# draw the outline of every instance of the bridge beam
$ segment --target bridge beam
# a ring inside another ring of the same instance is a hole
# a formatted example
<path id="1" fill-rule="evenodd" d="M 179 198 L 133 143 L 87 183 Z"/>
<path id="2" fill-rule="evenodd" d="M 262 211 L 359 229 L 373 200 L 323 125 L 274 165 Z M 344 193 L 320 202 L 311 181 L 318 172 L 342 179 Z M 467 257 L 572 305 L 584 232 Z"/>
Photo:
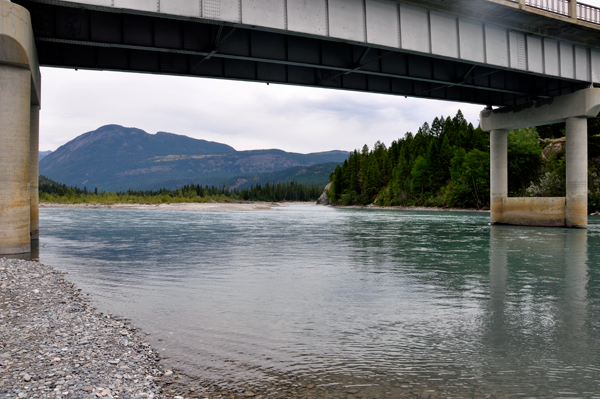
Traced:
<path id="1" fill-rule="evenodd" d="M 587 152 L 587 118 L 597 116 L 600 111 L 600 88 L 590 88 L 566 95 L 545 100 L 528 103 L 519 106 L 483 110 L 480 115 L 481 126 L 484 131 L 490 131 L 491 183 L 491 224 L 535 225 L 540 226 L 561 226 L 581 228 L 587 228 L 587 193 L 588 189 Z M 539 126 L 558 122 L 566 122 L 566 198 L 508 198 L 507 181 L 507 130 Z"/>
<path id="2" fill-rule="evenodd" d="M 31 238 L 36 238 L 38 229 L 37 188 L 38 159 L 37 154 L 38 143 L 40 91 L 40 75 L 29 12 L 22 7 L 8 1 L 0 0 L 0 255 L 23 254 L 29 253 L 31 249 Z M 31 192 L 32 186 L 35 192 Z"/>

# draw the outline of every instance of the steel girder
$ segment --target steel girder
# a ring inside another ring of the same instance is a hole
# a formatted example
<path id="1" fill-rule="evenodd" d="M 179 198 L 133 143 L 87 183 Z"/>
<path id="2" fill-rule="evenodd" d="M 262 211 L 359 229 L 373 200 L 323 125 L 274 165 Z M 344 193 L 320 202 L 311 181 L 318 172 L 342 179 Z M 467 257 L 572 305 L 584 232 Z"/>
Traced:
<path id="1" fill-rule="evenodd" d="M 179 19 L 156 14 L 152 15 L 120 12 L 99 7 L 79 8 L 52 1 L 15 0 L 31 12 L 40 65 L 44 66 L 178 75 L 263 82 L 370 92 L 501 106 L 516 105 L 533 99 L 567 94 L 585 87 L 586 83 L 560 78 L 556 78 L 432 56 L 332 39 L 257 28 L 238 24 L 222 24 L 200 19 Z"/>

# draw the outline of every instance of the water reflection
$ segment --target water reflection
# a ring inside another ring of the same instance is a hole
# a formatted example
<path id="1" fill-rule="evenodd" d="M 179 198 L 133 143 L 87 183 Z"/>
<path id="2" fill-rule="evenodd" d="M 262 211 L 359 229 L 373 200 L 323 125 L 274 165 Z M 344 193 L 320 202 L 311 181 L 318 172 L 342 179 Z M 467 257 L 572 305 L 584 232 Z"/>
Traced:
<path id="1" fill-rule="evenodd" d="M 568 328 L 568 332 L 573 342 L 577 345 L 581 345 L 587 342 L 586 335 L 587 330 L 585 327 L 589 317 L 588 310 L 588 300 L 587 296 L 588 276 L 587 231 L 583 230 L 568 230 L 565 236 L 565 243 L 564 247 L 566 272 L 565 281 L 564 301 L 567 308 L 566 310 L 564 323 Z M 586 346 L 581 350 L 589 350 Z"/>
<path id="2" fill-rule="evenodd" d="M 597 343 L 597 336 L 590 335 L 588 300 L 588 264 L 587 231 L 575 229 L 555 229 L 521 228 L 505 226 L 492 226 L 490 234 L 490 299 L 487 326 L 482 339 L 485 363 L 482 369 L 483 377 L 501 390 L 513 395 L 536 395 L 548 397 L 556 396 L 560 390 L 565 397 L 598 390 L 598 383 L 591 380 L 593 374 L 588 367 L 598 359 L 593 349 Z M 578 386 L 565 387 L 565 379 L 579 379 Z M 521 379 L 520 384 L 514 384 L 515 379 Z"/>

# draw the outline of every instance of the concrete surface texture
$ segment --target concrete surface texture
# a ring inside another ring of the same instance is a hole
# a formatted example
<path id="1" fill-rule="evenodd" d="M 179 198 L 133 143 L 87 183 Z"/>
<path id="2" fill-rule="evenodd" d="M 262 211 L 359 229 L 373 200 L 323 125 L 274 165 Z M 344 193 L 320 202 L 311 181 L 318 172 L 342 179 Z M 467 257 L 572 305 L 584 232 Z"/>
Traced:
<path id="1" fill-rule="evenodd" d="M 567 227 L 587 227 L 587 207 L 588 185 L 588 167 L 587 144 L 587 119 L 582 117 L 571 117 L 566 120 L 566 193 L 567 197 L 566 204 L 566 223 Z"/>
<path id="2" fill-rule="evenodd" d="M 0 148 L 2 152 L 0 158 L 0 254 L 26 253 L 30 251 L 30 124 L 30 83 L 31 79 L 29 70 L 0 64 L 0 122 Z"/>
<path id="3" fill-rule="evenodd" d="M 513 107 L 503 107 L 492 110 L 488 109 L 483 110 L 480 115 L 481 128 L 485 131 L 490 131 L 493 129 L 515 129 L 531 127 L 555 123 L 562 122 L 571 117 L 596 117 L 600 111 L 600 88 L 589 88 L 572 93 L 548 99 L 530 102 Z"/>
<path id="4" fill-rule="evenodd" d="M 490 192 L 491 196 L 490 207 L 491 223 L 494 224 L 502 222 L 502 199 L 508 197 L 507 141 L 507 135 L 508 131 L 504 129 L 491 130 L 490 137 L 490 160 L 491 188 Z"/>
<path id="5" fill-rule="evenodd" d="M 34 39 L 29 11 L 23 7 L 8 1 L 0 0 L 0 64 L 11 65 L 27 69 L 31 72 L 32 87 L 31 100 L 32 104 L 40 105 L 41 97 L 41 77 L 38 60 L 36 47 Z"/>
<path id="6" fill-rule="evenodd" d="M 0 4 L 0 188 L 0 255 L 9 254 L 29 253 L 31 248 L 31 215 L 36 219 L 34 227 L 37 232 L 37 157 L 33 163 L 31 157 L 32 148 L 37 153 L 38 142 L 40 90 L 40 76 L 38 62 L 29 13 L 25 8 L 10 2 L 2 0 Z M 36 210 L 32 212 L 32 194 Z M 30 192 L 33 181 L 35 193 Z M 34 109 L 33 120 L 31 113 Z M 35 178 L 31 178 L 33 171 Z"/>
<path id="7" fill-rule="evenodd" d="M 31 240 L 39 239 L 39 115 L 40 107 L 36 105 L 31 105 L 30 110 L 30 225 Z"/>
<path id="8" fill-rule="evenodd" d="M 502 198 L 502 212 L 501 219 L 503 224 L 538 226 L 556 227 L 565 226 L 565 221 L 566 215 L 565 211 L 566 199 L 563 197 L 524 197 L 514 198 Z"/>

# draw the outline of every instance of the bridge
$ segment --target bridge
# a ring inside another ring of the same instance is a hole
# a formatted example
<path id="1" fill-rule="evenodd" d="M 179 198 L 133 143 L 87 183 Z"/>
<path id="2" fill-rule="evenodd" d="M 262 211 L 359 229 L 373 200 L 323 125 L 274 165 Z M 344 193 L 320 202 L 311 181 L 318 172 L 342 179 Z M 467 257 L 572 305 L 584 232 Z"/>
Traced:
<path id="1" fill-rule="evenodd" d="M 600 75 L 600 9 L 569 0 L 277 0 L 0 0 L 0 219 L 0 254 L 25 253 L 30 251 L 30 239 L 38 239 L 38 174 L 37 161 L 41 88 L 40 66 L 164 74 L 320 87 L 482 104 L 481 125 L 491 133 L 492 179 L 491 223 L 587 227 L 587 141 L 585 120 L 598 114 Z M 506 137 L 508 129 L 567 121 L 567 198 L 508 198 L 506 170 Z"/>

